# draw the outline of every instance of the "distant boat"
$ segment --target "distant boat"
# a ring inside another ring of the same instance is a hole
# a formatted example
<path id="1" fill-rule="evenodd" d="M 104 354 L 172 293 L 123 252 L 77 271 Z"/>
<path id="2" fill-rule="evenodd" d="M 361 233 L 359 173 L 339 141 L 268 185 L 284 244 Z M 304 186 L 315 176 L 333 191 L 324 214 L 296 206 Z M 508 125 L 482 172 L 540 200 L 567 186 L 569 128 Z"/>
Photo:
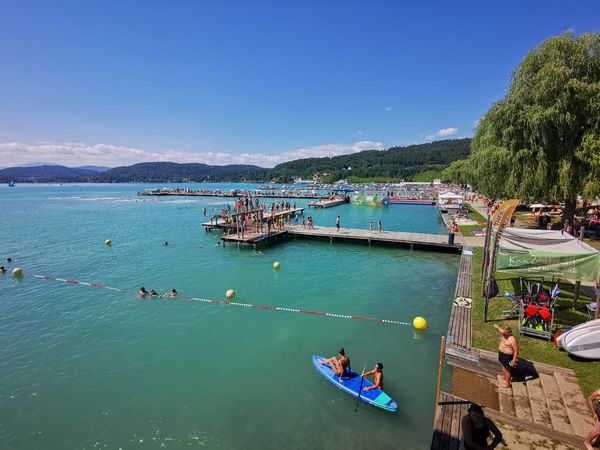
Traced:
<path id="1" fill-rule="evenodd" d="M 8 186 L 11 187 L 15 187 L 15 181 L 13 180 L 9 181 L 8 182 Z"/>

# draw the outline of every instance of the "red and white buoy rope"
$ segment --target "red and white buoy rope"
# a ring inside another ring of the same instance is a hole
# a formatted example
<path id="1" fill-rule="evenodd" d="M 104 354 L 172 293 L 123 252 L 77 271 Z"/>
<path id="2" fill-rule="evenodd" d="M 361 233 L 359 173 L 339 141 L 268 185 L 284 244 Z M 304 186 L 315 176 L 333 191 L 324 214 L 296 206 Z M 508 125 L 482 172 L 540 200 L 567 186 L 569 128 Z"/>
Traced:
<path id="1" fill-rule="evenodd" d="M 411 326 L 411 324 L 407 322 L 384 319 L 372 317 L 364 317 L 355 315 L 339 314 L 301 309 L 275 306 L 243 303 L 228 301 L 201 298 L 178 295 L 168 298 L 175 298 L 190 301 L 196 301 L 220 305 L 236 306 L 247 308 L 252 308 L 275 311 L 280 311 L 306 314 L 344 319 L 348 319 L 390 324 Z M 73 285 L 79 285 L 111 290 L 126 294 L 137 294 L 129 290 L 113 287 L 98 283 L 91 283 L 75 280 L 36 274 L 29 274 L 34 278 L 42 280 L 62 282 Z"/>

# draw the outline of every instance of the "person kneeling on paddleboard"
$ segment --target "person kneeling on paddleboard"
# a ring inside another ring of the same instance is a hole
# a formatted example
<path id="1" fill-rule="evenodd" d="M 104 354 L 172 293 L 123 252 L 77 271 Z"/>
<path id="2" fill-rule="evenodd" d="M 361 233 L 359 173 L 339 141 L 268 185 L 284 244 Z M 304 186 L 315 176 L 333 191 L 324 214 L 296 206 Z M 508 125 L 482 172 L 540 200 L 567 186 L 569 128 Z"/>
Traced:
<path id="1" fill-rule="evenodd" d="M 363 391 L 367 391 L 378 388 L 382 390 L 384 389 L 383 382 L 383 365 L 381 362 L 377 362 L 373 370 L 367 372 L 360 375 L 363 377 L 373 375 L 375 375 L 373 385 L 368 387 L 364 387 Z"/>
<path id="2" fill-rule="evenodd" d="M 338 352 L 340 357 L 339 360 L 334 356 L 328 359 L 320 361 L 321 364 L 326 365 L 330 365 L 334 373 L 339 376 L 339 381 L 342 382 L 343 375 L 346 370 L 350 371 L 351 369 L 350 360 L 345 354 L 344 348 L 340 348 Z"/>

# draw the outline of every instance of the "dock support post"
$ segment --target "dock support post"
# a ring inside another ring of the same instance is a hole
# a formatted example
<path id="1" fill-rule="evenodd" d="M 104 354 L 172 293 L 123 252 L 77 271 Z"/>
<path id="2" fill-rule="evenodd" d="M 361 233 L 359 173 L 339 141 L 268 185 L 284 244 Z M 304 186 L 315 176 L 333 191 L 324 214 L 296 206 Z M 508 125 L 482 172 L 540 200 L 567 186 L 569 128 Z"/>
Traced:
<path id="1" fill-rule="evenodd" d="M 434 417 L 434 426 L 435 422 L 439 401 L 441 386 L 442 373 L 443 361 L 443 353 L 445 340 L 445 336 L 441 336 L 440 351 L 439 361 L 438 378 L 436 396 L 435 410 Z"/>

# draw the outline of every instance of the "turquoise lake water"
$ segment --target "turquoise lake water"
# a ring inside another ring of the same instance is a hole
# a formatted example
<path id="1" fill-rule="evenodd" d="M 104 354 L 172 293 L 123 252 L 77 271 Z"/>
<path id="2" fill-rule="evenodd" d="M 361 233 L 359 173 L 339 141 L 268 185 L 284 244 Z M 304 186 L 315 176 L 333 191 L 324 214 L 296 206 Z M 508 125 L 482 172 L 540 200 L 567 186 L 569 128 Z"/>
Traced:
<path id="1" fill-rule="evenodd" d="M 20 281 L 7 274 L 0 276 L 0 447 L 21 450 L 52 449 L 307 448 L 428 448 L 431 438 L 440 338 L 446 332 L 459 255 L 361 245 L 298 240 L 275 244 L 259 255 L 249 248 L 215 246 L 221 233 L 202 231 L 202 209 L 227 204 L 223 198 L 138 198 L 134 192 L 156 185 L 67 185 L 0 187 L 0 265 L 12 256 L 8 269 L 21 266 L 26 274 Z M 361 404 L 355 414 L 355 400 L 326 381 L 312 368 L 311 354 L 332 355 L 344 345 L 356 371 L 383 361 L 386 392 L 398 402 L 399 411 L 391 413 Z M 444 227 L 436 208 L 426 206 L 361 207 L 350 204 L 323 210 L 310 210 L 316 225 L 333 226 L 339 213 L 343 227 L 368 228 L 368 220 L 382 218 L 384 230 L 444 233 Z M 142 286 L 164 292 L 176 287 L 181 295 L 224 300 L 226 289 L 234 289 L 240 302 L 367 316 L 410 322 L 419 314 L 430 322 L 427 332 L 416 332 L 410 327 L 211 304 L 177 299 L 139 299 L 133 294 L 35 279 L 32 273 L 103 284 L 135 292 Z M 281 261 L 281 271 L 272 270 L 273 261 Z M 111 248 L 104 245 L 105 238 L 113 241 Z"/>

